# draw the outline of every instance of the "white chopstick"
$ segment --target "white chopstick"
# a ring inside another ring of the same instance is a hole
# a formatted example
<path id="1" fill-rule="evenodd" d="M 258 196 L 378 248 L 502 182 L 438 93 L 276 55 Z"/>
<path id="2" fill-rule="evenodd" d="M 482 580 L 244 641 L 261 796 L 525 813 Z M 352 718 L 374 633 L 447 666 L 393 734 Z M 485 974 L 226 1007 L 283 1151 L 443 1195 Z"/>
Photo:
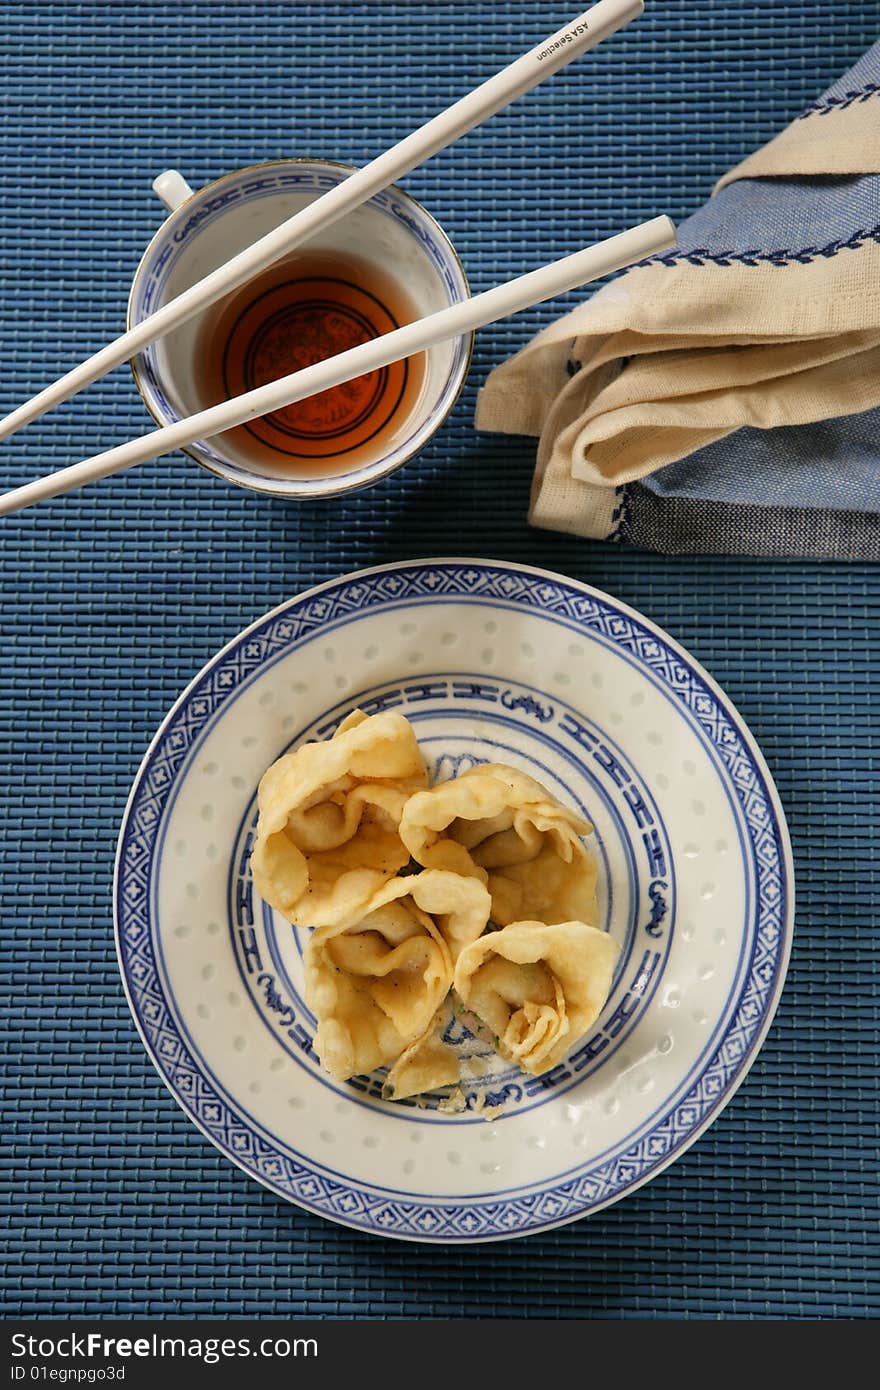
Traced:
<path id="1" fill-rule="evenodd" d="M 675 226 L 663 215 L 522 276 L 320 362 L 245 393 L 8 492 L 0 496 L 0 515 L 10 513 L 84 484 L 127 469 L 232 428 L 446 341 L 463 335 L 676 245 Z"/>
<path id="2" fill-rule="evenodd" d="M 271 231 L 0 420 L 0 440 L 39 418 L 230 292 L 443 149 L 642 13 L 645 0 L 600 0 L 593 7 L 430 121 Z"/>

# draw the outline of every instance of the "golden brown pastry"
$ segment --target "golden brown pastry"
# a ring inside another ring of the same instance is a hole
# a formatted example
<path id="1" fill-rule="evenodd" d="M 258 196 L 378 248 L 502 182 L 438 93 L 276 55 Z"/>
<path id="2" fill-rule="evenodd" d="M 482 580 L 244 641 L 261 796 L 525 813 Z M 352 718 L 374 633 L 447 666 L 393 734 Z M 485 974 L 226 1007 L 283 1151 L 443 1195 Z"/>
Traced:
<path id="1" fill-rule="evenodd" d="M 517 770 L 496 763 L 477 766 L 457 778 L 410 796 L 400 824 L 400 836 L 418 863 L 477 877 L 487 883 L 492 897 L 492 920 L 502 925 L 518 920 L 564 921 L 571 920 L 595 921 L 596 866 L 579 839 L 592 829 L 588 822 L 556 801 L 536 780 Z"/>
<path id="2" fill-rule="evenodd" d="M 536 1076 L 553 1068 L 582 1037 L 599 1016 L 610 990 L 617 948 L 610 935 L 578 920 L 549 925 L 539 921 L 522 921 L 488 933 L 463 950 L 456 966 L 453 984 L 462 1001 L 492 1032 L 495 1045 L 505 1058 Z"/>
<path id="3" fill-rule="evenodd" d="M 389 712 L 368 716 L 357 709 L 341 724 L 331 739 L 304 745 L 276 761 L 263 776 L 258 791 L 259 817 L 251 863 L 256 889 L 263 898 L 297 926 L 321 925 L 327 899 L 347 873 L 364 870 L 375 888 L 396 874 L 410 857 L 399 836 L 399 822 L 409 795 L 427 784 L 426 767 L 411 725 L 401 714 Z"/>

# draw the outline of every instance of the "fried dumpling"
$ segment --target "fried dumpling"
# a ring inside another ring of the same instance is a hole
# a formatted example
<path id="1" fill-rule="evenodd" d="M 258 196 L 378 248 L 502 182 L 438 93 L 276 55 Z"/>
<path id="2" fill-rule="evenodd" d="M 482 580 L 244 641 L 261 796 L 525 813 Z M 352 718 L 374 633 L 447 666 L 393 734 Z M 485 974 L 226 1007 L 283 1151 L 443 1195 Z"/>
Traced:
<path id="1" fill-rule="evenodd" d="M 367 884 L 366 874 L 356 872 L 325 901 L 325 924 L 313 933 L 304 953 L 307 1002 L 318 1020 L 315 1046 L 323 1066 L 340 1080 L 391 1062 L 425 1034 L 451 985 L 454 963 L 463 947 L 477 939 L 488 921 L 489 893 L 480 883 L 435 870 L 391 880 L 368 894 L 356 895 L 355 886 Z"/>
<path id="2" fill-rule="evenodd" d="M 318 1019 L 314 1046 L 323 1067 L 339 1081 L 395 1061 L 403 1051 L 423 1034 L 449 989 L 452 973 L 450 952 L 430 917 L 406 902 L 394 901 L 375 908 L 354 928 L 321 927 L 312 934 L 304 953 L 306 1000 Z"/>
<path id="3" fill-rule="evenodd" d="M 333 927 L 337 930 L 356 930 L 365 917 L 385 904 L 403 901 L 408 908 L 429 915 L 448 947 L 453 965 L 462 949 L 480 936 L 488 924 L 491 901 L 487 887 L 475 877 L 465 877 L 449 871 L 432 869 L 396 877 L 377 885 L 372 870 L 351 870 L 326 892 L 321 904 L 319 926 Z"/>
<path id="4" fill-rule="evenodd" d="M 457 1085 L 460 1080 L 460 1064 L 456 1052 L 442 1041 L 442 1012 L 432 1020 L 424 1034 L 406 1048 L 388 1073 L 383 1091 L 387 1099 L 398 1100 L 424 1093 L 449 1085 Z"/>
<path id="5" fill-rule="evenodd" d="M 541 784 L 520 771 L 496 763 L 476 766 L 457 778 L 410 796 L 399 827 L 402 841 L 419 864 L 477 877 L 488 884 L 492 898 L 492 920 L 503 926 L 518 920 L 535 919 L 547 922 L 568 920 L 595 921 L 596 866 L 579 839 L 593 828 L 575 812 L 559 804 Z"/>
<path id="6" fill-rule="evenodd" d="M 463 1003 L 492 1031 L 496 1047 L 505 1058 L 536 1076 L 552 1069 L 581 1038 L 598 1017 L 608 997 L 618 947 L 608 934 L 578 920 L 549 925 L 539 921 L 520 921 L 484 935 L 461 952 L 455 969 L 454 986 Z"/>
<path id="7" fill-rule="evenodd" d="M 397 712 L 385 712 L 370 716 L 357 709 L 342 723 L 330 740 L 305 744 L 277 760 L 263 776 L 258 791 L 259 817 L 251 864 L 257 893 L 297 926 L 320 925 L 324 902 L 342 878 L 352 871 L 366 872 L 373 889 L 392 877 L 408 862 L 409 854 L 399 836 L 399 823 L 408 796 L 428 783 L 426 767 L 410 723 Z"/>
<path id="8" fill-rule="evenodd" d="M 409 886 L 408 891 L 419 908 L 431 915 L 446 942 L 454 965 L 463 949 L 477 939 L 488 925 L 491 903 L 489 891 L 480 881 L 473 877 L 467 878 L 451 872 L 437 869 L 429 869 L 399 881 Z"/>

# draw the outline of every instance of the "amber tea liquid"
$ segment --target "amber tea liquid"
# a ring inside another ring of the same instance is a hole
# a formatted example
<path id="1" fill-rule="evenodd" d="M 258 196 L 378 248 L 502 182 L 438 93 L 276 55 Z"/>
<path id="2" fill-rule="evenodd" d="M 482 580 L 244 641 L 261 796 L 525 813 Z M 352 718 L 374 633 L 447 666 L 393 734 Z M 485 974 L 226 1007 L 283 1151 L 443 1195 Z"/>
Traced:
<path id="1" fill-rule="evenodd" d="M 207 315 L 196 344 L 195 381 L 205 406 L 212 405 L 344 351 L 414 320 L 419 315 L 402 287 L 375 266 L 352 256 L 301 253 L 269 269 Z M 404 430 L 419 401 L 426 374 L 425 353 L 420 353 L 240 426 L 223 435 L 254 468 L 267 465 L 307 473 L 349 471 L 381 457 Z"/>

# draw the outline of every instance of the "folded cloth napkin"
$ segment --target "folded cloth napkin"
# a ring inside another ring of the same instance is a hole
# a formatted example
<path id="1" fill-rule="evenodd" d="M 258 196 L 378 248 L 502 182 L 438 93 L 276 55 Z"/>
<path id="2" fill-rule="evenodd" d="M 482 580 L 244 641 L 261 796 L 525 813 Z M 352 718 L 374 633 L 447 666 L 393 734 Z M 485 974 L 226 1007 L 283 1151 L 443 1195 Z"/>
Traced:
<path id="1" fill-rule="evenodd" d="M 490 375 L 478 399 L 476 423 L 481 430 L 540 435 L 529 519 L 537 526 L 628 542 L 655 550 L 880 559 L 880 43 L 775 139 L 723 177 L 708 204 L 679 227 L 679 247 L 630 270 L 538 335 L 529 346 Z"/>

